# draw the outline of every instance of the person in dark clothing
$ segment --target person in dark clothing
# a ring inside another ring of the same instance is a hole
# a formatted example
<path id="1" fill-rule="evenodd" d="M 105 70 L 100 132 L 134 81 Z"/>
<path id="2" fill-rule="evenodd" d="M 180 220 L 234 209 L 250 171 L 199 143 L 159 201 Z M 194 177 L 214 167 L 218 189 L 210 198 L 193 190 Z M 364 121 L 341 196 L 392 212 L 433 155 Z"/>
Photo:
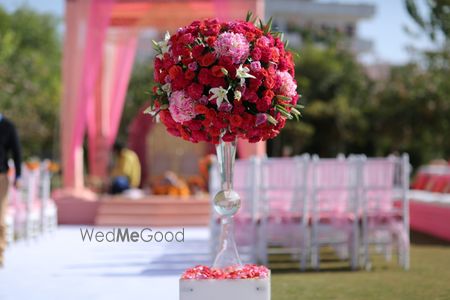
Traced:
<path id="1" fill-rule="evenodd" d="M 3 253 L 6 246 L 6 229 L 5 218 L 8 205 L 8 195 L 7 195 L 9 184 L 7 173 L 8 173 L 9 167 L 8 163 L 9 155 L 12 155 L 15 166 L 15 178 L 14 183 L 15 187 L 18 187 L 21 173 L 21 150 L 17 132 L 13 123 L 0 114 L 0 267 L 3 267 Z"/>

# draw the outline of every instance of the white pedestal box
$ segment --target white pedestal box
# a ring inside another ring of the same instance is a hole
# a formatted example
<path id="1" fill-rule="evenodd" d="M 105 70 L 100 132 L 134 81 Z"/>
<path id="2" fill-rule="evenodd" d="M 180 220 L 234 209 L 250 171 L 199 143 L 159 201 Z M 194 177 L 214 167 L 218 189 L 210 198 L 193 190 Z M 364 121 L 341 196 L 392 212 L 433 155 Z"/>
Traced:
<path id="1" fill-rule="evenodd" d="M 222 280 L 206 279 L 202 280 L 184 279 L 180 279 L 180 300 L 262 300 L 271 300 L 270 277 L 267 278 L 259 279 L 228 279 Z"/>

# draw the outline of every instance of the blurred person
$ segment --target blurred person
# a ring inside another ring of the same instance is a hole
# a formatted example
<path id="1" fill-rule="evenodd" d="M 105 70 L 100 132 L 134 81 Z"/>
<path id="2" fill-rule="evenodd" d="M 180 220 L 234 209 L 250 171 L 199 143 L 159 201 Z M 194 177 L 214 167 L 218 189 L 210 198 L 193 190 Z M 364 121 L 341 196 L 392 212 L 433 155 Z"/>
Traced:
<path id="1" fill-rule="evenodd" d="M 20 145 L 16 129 L 13 123 L 0 114 L 0 269 L 3 265 L 3 255 L 6 245 L 6 228 L 5 219 L 8 206 L 8 191 L 9 183 L 7 174 L 9 169 L 8 162 L 9 156 L 11 153 L 15 166 L 15 174 L 14 187 L 19 187 L 21 171 L 21 152 Z"/>
<path id="2" fill-rule="evenodd" d="M 113 167 L 111 174 L 112 179 L 111 188 L 111 193 L 114 194 L 122 193 L 122 192 L 131 188 L 138 188 L 140 184 L 141 176 L 141 166 L 138 157 L 135 152 L 131 150 L 126 148 L 122 143 L 116 142 L 113 147 L 113 162 L 114 160 Z"/>

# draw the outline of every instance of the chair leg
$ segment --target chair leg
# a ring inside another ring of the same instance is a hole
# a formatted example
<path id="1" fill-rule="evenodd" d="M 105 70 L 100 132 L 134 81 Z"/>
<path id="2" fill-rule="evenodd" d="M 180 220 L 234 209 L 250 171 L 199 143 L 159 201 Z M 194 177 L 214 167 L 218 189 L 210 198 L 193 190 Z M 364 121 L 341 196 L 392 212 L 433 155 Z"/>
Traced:
<path id="1" fill-rule="evenodd" d="M 302 236 L 301 251 L 301 258 L 300 265 L 301 271 L 305 271 L 307 266 L 307 258 L 311 248 L 310 243 L 311 245 L 311 236 L 309 228 L 305 228 L 304 231 L 304 235 Z"/>

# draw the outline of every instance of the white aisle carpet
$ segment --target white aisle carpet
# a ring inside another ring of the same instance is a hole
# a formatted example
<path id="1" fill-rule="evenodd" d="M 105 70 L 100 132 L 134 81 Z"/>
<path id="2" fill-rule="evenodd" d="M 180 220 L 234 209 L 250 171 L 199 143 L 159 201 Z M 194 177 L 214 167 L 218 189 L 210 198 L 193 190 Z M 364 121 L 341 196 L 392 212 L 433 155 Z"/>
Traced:
<path id="1" fill-rule="evenodd" d="M 134 300 L 178 300 L 178 281 L 181 274 L 186 268 L 199 264 L 210 264 L 208 236 L 209 232 L 207 228 L 185 228 L 185 238 L 184 243 L 152 242 L 123 242 L 110 243 L 105 241 L 100 243 L 94 242 L 83 242 L 80 233 L 80 229 L 86 226 L 61 226 L 57 231 L 42 236 L 30 241 L 18 241 L 7 248 L 5 255 L 5 266 L 0 271 L 0 300 L 51 300 L 55 299 L 74 300 L 86 299 L 99 300 L 129 299 Z M 111 228 L 100 228 L 104 233 Z M 182 228 L 173 228 L 172 231 L 177 231 Z M 161 229 L 165 231 L 170 229 Z"/>

